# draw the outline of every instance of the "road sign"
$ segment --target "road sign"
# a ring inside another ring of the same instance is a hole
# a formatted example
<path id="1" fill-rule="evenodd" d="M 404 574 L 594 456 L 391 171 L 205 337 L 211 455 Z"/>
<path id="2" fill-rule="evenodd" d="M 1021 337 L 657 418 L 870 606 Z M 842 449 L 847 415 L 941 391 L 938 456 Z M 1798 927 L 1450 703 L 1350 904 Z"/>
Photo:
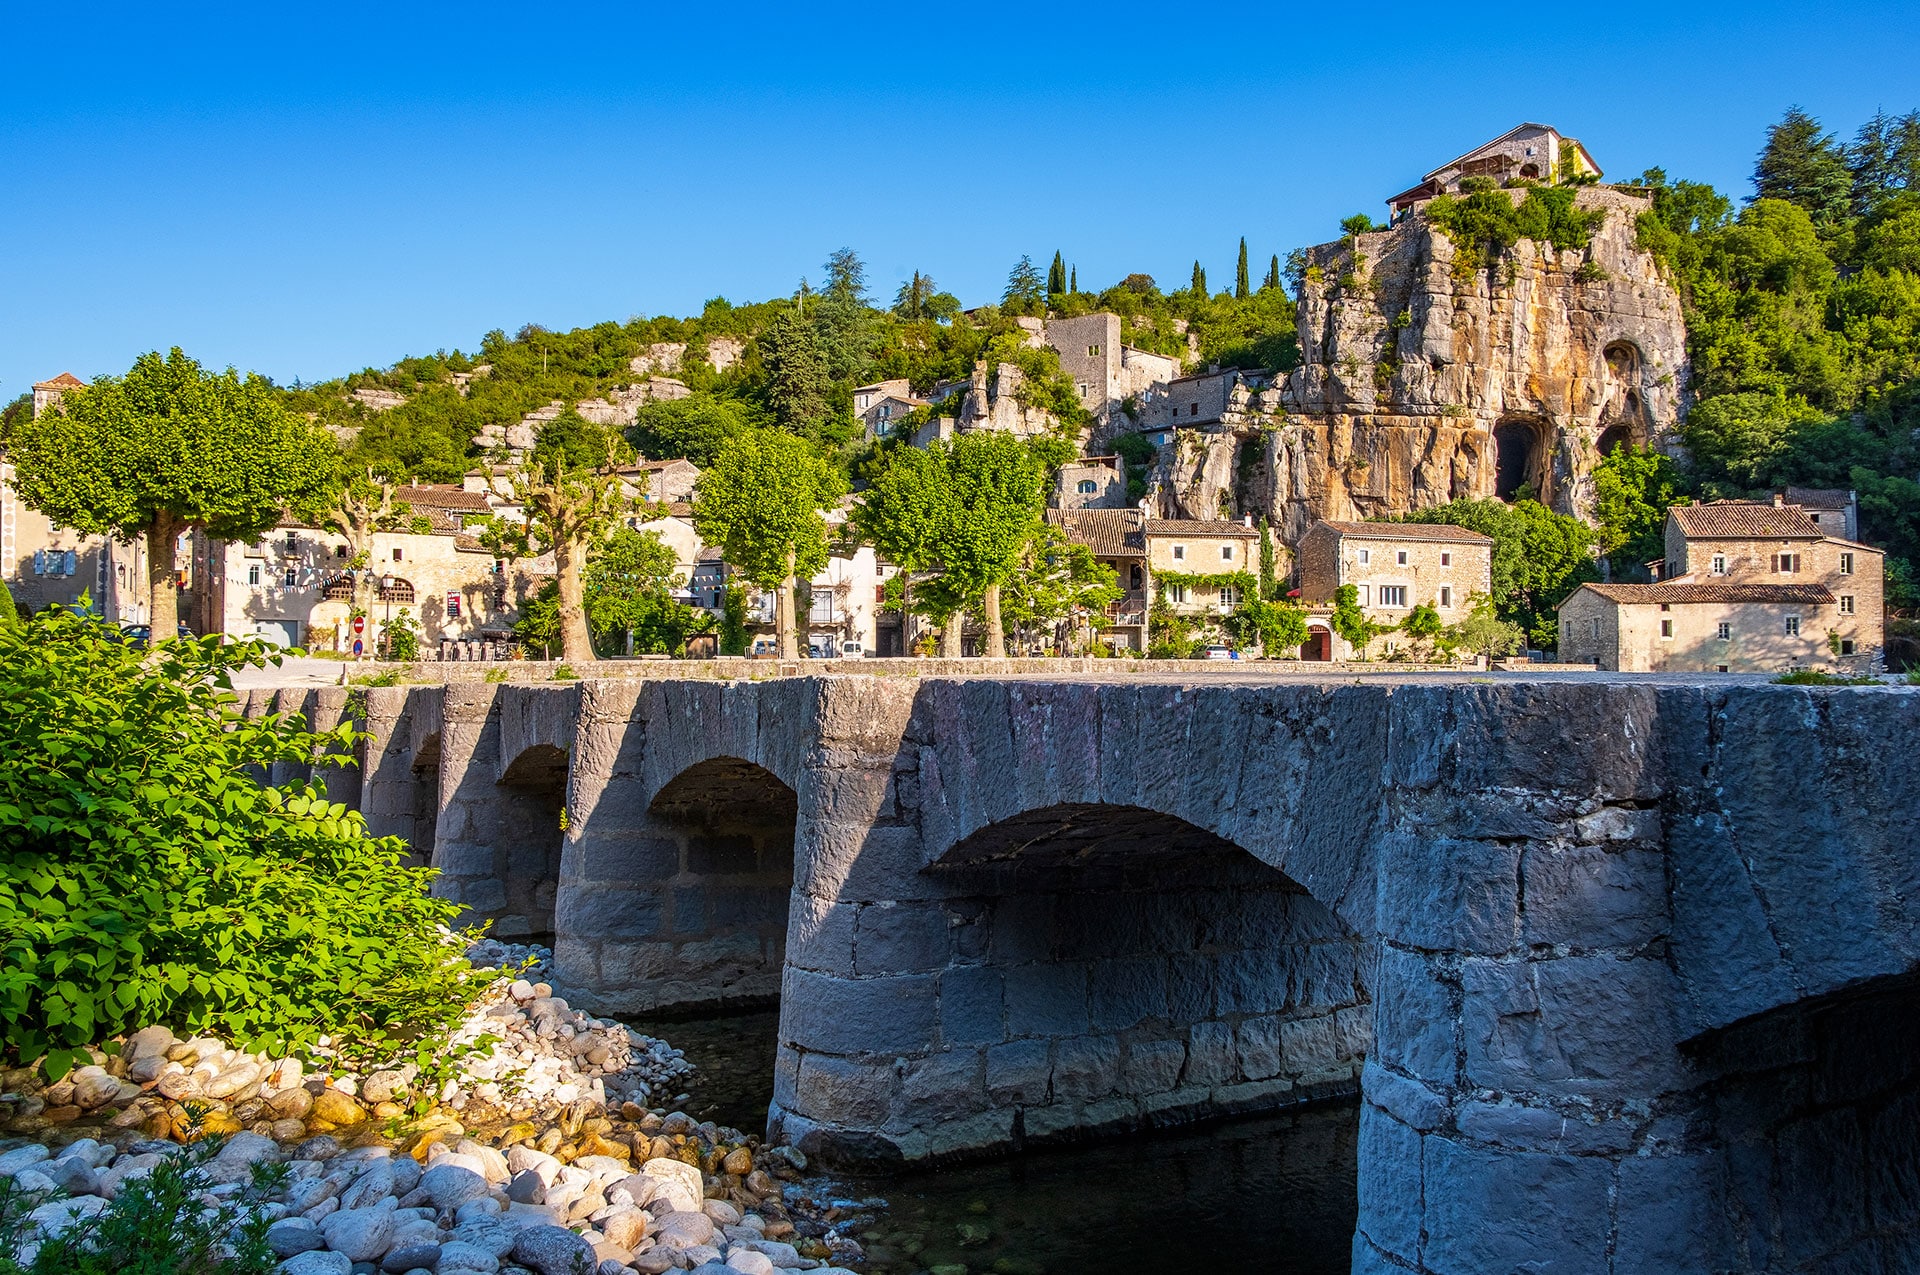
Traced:
<path id="1" fill-rule="evenodd" d="M 356 616 L 353 620 L 353 630 L 356 634 L 363 633 L 365 626 L 365 616 Z"/>

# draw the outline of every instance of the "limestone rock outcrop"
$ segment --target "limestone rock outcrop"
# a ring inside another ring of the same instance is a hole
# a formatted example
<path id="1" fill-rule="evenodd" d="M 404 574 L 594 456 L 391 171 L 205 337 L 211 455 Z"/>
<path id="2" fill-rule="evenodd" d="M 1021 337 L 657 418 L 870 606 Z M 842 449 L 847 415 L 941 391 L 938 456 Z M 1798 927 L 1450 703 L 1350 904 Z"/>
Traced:
<path id="1" fill-rule="evenodd" d="M 1303 365 L 1212 427 L 1189 431 L 1163 453 L 1153 480 L 1162 517 L 1203 517 L 1247 513 L 1268 516 L 1281 540 L 1291 545 L 1316 519 L 1356 519 L 1405 512 L 1463 498 L 1511 497 L 1525 490 L 1560 512 L 1586 514 L 1592 505 L 1592 469 L 1617 441 L 1672 449 L 1687 382 L 1686 333 L 1679 296 L 1636 241 L 1635 220 L 1648 201 L 1625 191 L 1595 187 L 1577 191 L 1576 208 L 1605 211 L 1587 248 L 1564 250 L 1522 239 L 1492 269 L 1456 268 L 1456 245 L 1418 210 L 1394 226 L 1311 249 L 1298 310 Z"/>

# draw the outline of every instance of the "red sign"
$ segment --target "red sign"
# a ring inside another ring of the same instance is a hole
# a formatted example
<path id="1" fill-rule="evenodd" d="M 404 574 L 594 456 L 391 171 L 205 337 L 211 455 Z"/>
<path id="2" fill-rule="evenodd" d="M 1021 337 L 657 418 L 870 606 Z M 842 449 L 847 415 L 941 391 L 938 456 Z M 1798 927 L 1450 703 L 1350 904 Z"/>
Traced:
<path id="1" fill-rule="evenodd" d="M 357 634 L 363 632 L 365 627 L 365 616 L 356 616 L 353 620 L 353 631 Z"/>
<path id="2" fill-rule="evenodd" d="M 447 594 L 446 607 L 446 615 L 450 618 L 459 618 L 461 614 L 462 595 L 458 592 L 451 591 Z"/>

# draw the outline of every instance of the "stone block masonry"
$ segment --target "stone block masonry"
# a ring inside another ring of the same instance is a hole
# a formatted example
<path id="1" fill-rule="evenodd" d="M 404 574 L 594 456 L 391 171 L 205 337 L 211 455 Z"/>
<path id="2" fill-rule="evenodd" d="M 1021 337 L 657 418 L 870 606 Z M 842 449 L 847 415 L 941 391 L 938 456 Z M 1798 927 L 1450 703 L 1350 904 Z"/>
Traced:
<path id="1" fill-rule="evenodd" d="M 496 685 L 370 691 L 362 809 L 397 828 L 433 784 L 434 859 L 466 900 L 527 896 L 507 827 L 517 782 L 563 753 L 566 827 L 556 886 L 557 982 L 571 1001 L 607 1011 L 781 997 L 773 1132 L 830 1162 L 871 1165 L 930 1160 L 1295 1102 L 1359 1086 L 1363 1099 L 1354 1270 L 1460 1273 L 1892 1270 L 1920 1261 L 1911 1158 L 1919 1096 L 1905 1024 L 1919 1020 L 1920 780 L 1904 742 L 1920 736 L 1920 691 L 1621 681 L 1379 684 L 878 678 L 846 676 L 760 682 L 590 681 L 517 705 Z"/>

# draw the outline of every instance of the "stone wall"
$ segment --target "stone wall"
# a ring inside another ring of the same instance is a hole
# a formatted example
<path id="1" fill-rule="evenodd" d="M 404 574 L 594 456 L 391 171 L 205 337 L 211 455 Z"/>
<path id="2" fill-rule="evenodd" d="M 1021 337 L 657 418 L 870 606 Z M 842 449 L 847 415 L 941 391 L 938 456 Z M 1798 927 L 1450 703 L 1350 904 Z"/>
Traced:
<path id="1" fill-rule="evenodd" d="M 1295 1101 L 1347 1087 L 1364 1052 L 1356 1270 L 1441 1273 L 1876 1270 L 1911 1258 L 1914 1079 L 1910 979 L 1920 960 L 1920 859 L 1913 842 L 1920 776 L 1897 741 L 1920 737 L 1920 690 L 1633 681 L 1215 682 L 815 677 L 760 682 L 596 681 L 554 690 L 476 685 L 370 691 L 373 770 L 363 806 L 403 811 L 395 789 L 438 710 L 440 815 L 434 857 L 466 893 L 509 866 L 481 831 L 498 823 L 517 749 L 565 748 L 571 763 L 557 911 L 557 984 L 570 999 L 606 1012 L 764 996 L 783 974 L 774 1133 L 840 1163 L 918 1160 Z M 785 926 L 772 914 L 786 869 L 784 827 L 793 833 Z"/>

